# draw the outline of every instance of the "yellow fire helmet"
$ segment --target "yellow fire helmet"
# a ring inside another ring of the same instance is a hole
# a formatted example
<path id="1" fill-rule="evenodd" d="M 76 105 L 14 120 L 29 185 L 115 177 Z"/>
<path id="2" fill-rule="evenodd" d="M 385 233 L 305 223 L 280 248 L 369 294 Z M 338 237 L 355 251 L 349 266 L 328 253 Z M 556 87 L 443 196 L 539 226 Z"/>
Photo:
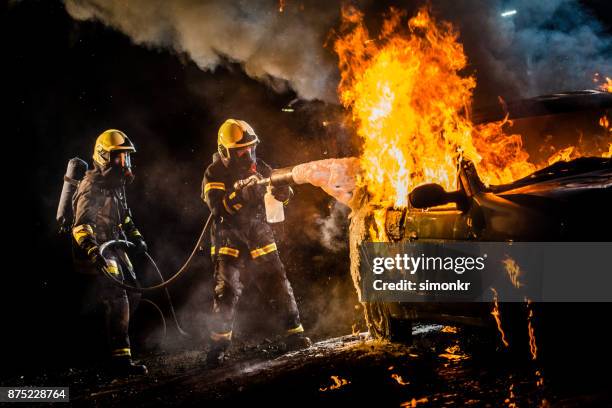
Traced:
<path id="1" fill-rule="evenodd" d="M 222 159 L 226 162 L 230 159 L 230 149 L 236 149 L 258 144 L 259 140 L 258 137 L 250 125 L 245 121 L 234 119 L 227 119 L 220 127 L 218 133 L 218 151 Z"/>
<path id="2" fill-rule="evenodd" d="M 136 152 L 135 147 L 126 134 L 119 130 L 113 129 L 109 129 L 100 134 L 96 140 L 93 156 L 93 160 L 104 168 L 110 164 L 110 160 L 111 152 L 119 151 L 123 151 L 128 153 L 132 153 Z"/>

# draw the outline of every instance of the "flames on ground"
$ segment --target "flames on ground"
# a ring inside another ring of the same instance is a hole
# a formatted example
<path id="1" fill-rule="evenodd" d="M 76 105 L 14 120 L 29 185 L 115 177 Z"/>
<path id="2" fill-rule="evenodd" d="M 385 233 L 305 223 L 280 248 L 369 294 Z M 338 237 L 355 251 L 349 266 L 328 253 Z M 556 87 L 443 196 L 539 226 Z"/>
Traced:
<path id="1" fill-rule="evenodd" d="M 321 387 L 318 389 L 322 392 L 334 390 L 338 389 L 350 383 L 349 381 L 345 379 L 340 377 L 340 376 L 333 375 L 329 378 L 332 380 L 333 384 L 326 386 Z"/>

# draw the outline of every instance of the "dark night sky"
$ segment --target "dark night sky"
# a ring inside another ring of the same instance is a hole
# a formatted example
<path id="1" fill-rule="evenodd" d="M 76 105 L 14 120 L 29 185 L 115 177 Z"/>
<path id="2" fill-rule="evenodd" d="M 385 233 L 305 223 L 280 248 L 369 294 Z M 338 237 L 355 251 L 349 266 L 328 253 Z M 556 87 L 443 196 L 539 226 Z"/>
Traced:
<path id="1" fill-rule="evenodd" d="M 197 236 L 207 212 L 199 199 L 201 176 L 215 149 L 217 127 L 226 117 L 239 117 L 250 122 L 264 141 L 257 152 L 275 167 L 346 153 L 338 144 L 339 133 L 328 134 L 319 126 L 320 112 L 333 116 L 338 109 L 320 104 L 309 104 L 296 116 L 290 117 L 279 110 L 296 96 L 290 92 L 279 94 L 243 74 L 239 66 L 228 64 L 212 72 L 203 72 L 184 56 L 133 45 L 127 37 L 98 23 L 73 21 L 60 1 L 22 1 L 3 6 L 2 17 L 4 48 L 3 65 L 9 69 L 3 76 L 8 103 L 3 139 L 8 142 L 3 151 L 6 172 L 7 190 L 14 193 L 4 195 L 11 209 L 6 211 L 5 237 L 17 245 L 6 252 L 4 276 L 18 279 L 17 285 L 1 284 L 7 293 L 2 299 L 9 305 L 2 310 L 18 322 L 2 333 L 14 357 L 27 352 L 33 365 L 42 354 L 66 349 L 70 320 L 59 318 L 69 311 L 71 290 L 70 255 L 65 240 L 56 235 L 54 220 L 56 207 L 67 159 L 76 156 L 90 159 L 94 138 L 105 128 L 121 128 L 132 138 L 139 151 L 135 159 L 137 180 L 128 193 L 135 218 L 164 271 L 173 271 L 181 263 Z M 282 237 L 288 237 L 284 254 L 294 259 L 289 263 L 289 274 L 300 282 L 317 282 L 300 286 L 296 291 L 300 299 L 319 289 L 339 294 L 350 285 L 346 250 L 338 255 L 329 253 L 316 239 L 315 219 L 327 215 L 329 199 L 315 188 L 299 187 L 297 199 L 302 201 L 289 214 Z M 203 257 L 176 290 L 179 305 L 194 303 L 195 289 L 207 279 L 208 261 Z M 595 14 L 610 19 L 606 1 L 585 1 Z M 314 311 L 321 311 L 334 306 L 331 301 L 312 306 Z M 355 299 L 335 304 L 350 308 Z M 315 317 L 305 317 L 306 323 L 317 324 Z M 299 234 L 294 233 L 296 224 L 306 229 Z M 339 283 L 330 282 L 327 275 L 338 277 Z"/>

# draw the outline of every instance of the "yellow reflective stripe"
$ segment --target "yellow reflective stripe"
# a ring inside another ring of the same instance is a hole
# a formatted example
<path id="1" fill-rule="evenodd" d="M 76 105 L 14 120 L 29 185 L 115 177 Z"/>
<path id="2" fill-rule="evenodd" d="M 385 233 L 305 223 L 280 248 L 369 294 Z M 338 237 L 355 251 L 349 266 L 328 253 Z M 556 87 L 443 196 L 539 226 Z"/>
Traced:
<path id="1" fill-rule="evenodd" d="M 277 250 L 277 248 L 276 243 L 272 243 L 263 247 L 252 250 L 250 252 L 253 259 L 258 257 L 272 252 Z"/>
<path id="2" fill-rule="evenodd" d="M 218 252 L 216 252 L 216 248 L 215 246 L 211 246 L 211 256 L 215 256 L 215 253 L 233 256 L 234 257 L 238 257 L 240 251 L 237 249 L 232 248 L 228 247 L 221 247 Z"/>
<path id="3" fill-rule="evenodd" d="M 222 201 L 224 206 L 224 207 L 229 214 L 233 214 L 235 213 L 228 205 L 226 201 L 225 196 Z"/>
<path id="4" fill-rule="evenodd" d="M 225 184 L 221 182 L 210 182 L 205 185 L 204 190 L 205 193 L 212 189 L 216 189 L 225 191 Z"/>
<path id="5" fill-rule="evenodd" d="M 222 247 L 220 248 L 219 249 L 218 254 L 228 255 L 234 257 L 238 257 L 239 255 L 239 250 L 237 249 L 232 248 L 228 247 Z"/>
<path id="6" fill-rule="evenodd" d="M 301 324 L 296 327 L 291 329 L 288 329 L 286 332 L 288 335 L 300 333 L 304 332 L 304 328 L 303 328 L 302 324 Z"/>
<path id="7" fill-rule="evenodd" d="M 141 237 L 143 235 L 136 229 L 134 230 L 129 234 L 133 237 L 137 237 L 137 236 Z"/>
<path id="8" fill-rule="evenodd" d="M 121 349 L 116 349 L 111 351 L 111 355 L 116 357 L 121 356 L 131 356 L 131 349 L 129 348 L 119 348 Z"/>
<path id="9" fill-rule="evenodd" d="M 229 332 L 221 333 L 211 332 L 210 337 L 213 341 L 227 340 L 231 340 L 232 335 L 232 331 L 227 331 Z"/>
<path id="10" fill-rule="evenodd" d="M 229 196 L 230 201 L 231 199 L 235 198 L 236 194 L 235 190 L 234 192 L 232 192 Z"/>
<path id="11" fill-rule="evenodd" d="M 288 205 L 288 204 L 290 200 L 289 197 L 287 200 L 283 201 L 283 205 L 286 205 L 284 206 Z"/>
<path id="12" fill-rule="evenodd" d="M 78 244 L 81 244 L 84 239 L 88 237 L 93 237 L 93 229 L 90 225 L 86 224 L 82 224 L 73 228 L 72 233 L 75 240 Z"/>
<path id="13" fill-rule="evenodd" d="M 242 207 L 242 205 L 238 203 L 237 203 L 232 206 L 236 211 L 237 211 L 241 209 Z"/>
<path id="14" fill-rule="evenodd" d="M 130 217 L 128 216 L 127 215 L 123 223 L 123 224 L 127 224 L 131 222 L 132 221 Z"/>

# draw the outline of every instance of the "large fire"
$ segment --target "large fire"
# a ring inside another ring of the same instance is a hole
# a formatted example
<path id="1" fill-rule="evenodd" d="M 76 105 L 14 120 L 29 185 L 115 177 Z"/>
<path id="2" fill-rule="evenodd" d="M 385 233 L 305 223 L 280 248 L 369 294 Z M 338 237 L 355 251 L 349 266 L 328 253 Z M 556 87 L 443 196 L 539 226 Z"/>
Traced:
<path id="1" fill-rule="evenodd" d="M 363 151 L 360 158 L 362 177 L 357 184 L 367 189 L 372 202 L 388 206 L 402 207 L 407 205 L 407 197 L 410 190 L 423 183 L 438 183 L 448 190 L 456 189 L 457 165 L 458 159 L 463 156 L 473 161 L 482 180 L 488 184 L 507 183 L 535 171 L 538 167 L 529 161 L 529 154 L 524 150 L 521 135 L 509 135 L 502 132 L 508 121 L 474 126 L 468 116 L 476 81 L 474 77 L 463 73 L 468 62 L 457 32 L 450 23 L 435 21 L 426 7 L 406 22 L 405 12 L 391 8 L 377 37 L 371 37 L 364 23 L 364 14 L 352 7 L 345 7 L 342 12 L 343 21 L 338 39 L 334 42 L 334 48 L 339 57 L 341 80 L 338 90 L 342 104 L 351 110 L 358 134 L 363 139 Z M 552 161 L 575 156 L 579 149 L 571 149 L 557 155 Z"/>

